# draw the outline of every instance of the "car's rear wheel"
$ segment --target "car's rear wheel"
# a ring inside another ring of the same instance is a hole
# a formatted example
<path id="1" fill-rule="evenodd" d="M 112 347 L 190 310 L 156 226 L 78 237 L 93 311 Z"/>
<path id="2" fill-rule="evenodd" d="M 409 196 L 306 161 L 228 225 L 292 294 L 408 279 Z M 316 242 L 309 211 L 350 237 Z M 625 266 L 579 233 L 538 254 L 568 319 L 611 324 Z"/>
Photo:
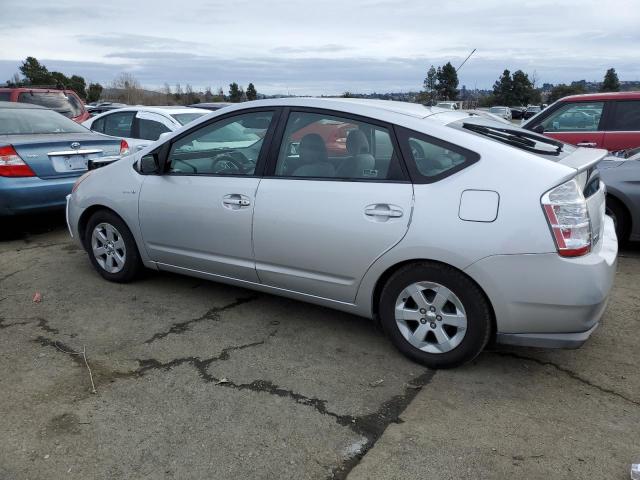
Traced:
<path id="1" fill-rule="evenodd" d="M 394 344 L 401 352 L 416 361 L 430 368 L 451 368 L 469 361 L 476 357 L 487 344 L 491 333 L 492 315 L 488 302 L 479 288 L 472 280 L 454 268 L 433 262 L 422 262 L 403 267 L 393 274 L 386 283 L 381 293 L 379 303 L 379 313 L 383 328 Z"/>
<path id="2" fill-rule="evenodd" d="M 91 262 L 101 276 L 110 281 L 124 283 L 133 280 L 140 271 L 142 266 L 134 238 L 126 224 L 115 214 L 106 210 L 102 210 L 93 214 L 87 224 L 85 235 L 85 242 Z"/>

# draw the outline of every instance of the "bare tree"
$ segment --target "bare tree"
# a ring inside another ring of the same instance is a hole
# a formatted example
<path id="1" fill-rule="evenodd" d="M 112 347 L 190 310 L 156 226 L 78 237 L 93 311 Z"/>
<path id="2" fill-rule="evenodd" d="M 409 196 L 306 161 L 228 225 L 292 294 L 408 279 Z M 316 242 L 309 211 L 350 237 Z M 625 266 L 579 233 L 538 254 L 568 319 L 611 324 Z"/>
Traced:
<path id="1" fill-rule="evenodd" d="M 116 94 L 120 100 L 127 104 L 138 104 L 142 102 L 144 95 L 140 84 L 133 74 L 126 72 L 122 72 L 115 78 L 110 87 L 118 91 Z"/>

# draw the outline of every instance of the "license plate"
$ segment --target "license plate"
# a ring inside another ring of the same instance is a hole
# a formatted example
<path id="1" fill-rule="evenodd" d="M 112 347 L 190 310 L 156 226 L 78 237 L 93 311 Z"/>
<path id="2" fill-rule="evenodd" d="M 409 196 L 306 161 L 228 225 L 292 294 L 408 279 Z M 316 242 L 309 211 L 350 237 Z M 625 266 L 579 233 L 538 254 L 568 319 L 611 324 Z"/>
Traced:
<path id="1" fill-rule="evenodd" d="M 64 157 L 64 162 L 66 167 L 70 170 L 86 170 L 87 168 L 88 157 L 83 155 L 75 155 L 73 156 Z"/>

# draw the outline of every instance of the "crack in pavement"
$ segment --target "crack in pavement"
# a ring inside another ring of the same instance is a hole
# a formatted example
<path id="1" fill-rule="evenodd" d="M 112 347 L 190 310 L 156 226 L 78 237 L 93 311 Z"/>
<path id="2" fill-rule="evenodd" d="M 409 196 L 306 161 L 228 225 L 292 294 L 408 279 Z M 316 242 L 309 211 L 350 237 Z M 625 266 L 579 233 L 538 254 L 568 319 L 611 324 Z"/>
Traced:
<path id="1" fill-rule="evenodd" d="M 35 323 L 36 327 L 48 333 L 58 334 L 59 330 L 53 327 L 49 326 L 48 320 L 42 317 L 0 317 L 0 329 L 8 328 L 13 326 L 24 325 Z M 7 324 L 3 322 L 10 319 L 17 320 L 23 320 Z"/>
<path id="2" fill-rule="evenodd" d="M 611 389 L 598 385 L 583 377 L 577 373 L 565 367 L 563 367 L 551 361 L 537 359 L 537 358 L 526 356 L 511 352 L 486 352 L 499 356 L 515 358 L 517 359 L 530 361 L 538 364 L 542 366 L 550 366 L 565 374 L 571 378 L 580 382 L 603 393 L 609 394 L 617 397 L 636 406 L 640 406 L 640 401 L 635 400 Z"/>
<path id="3" fill-rule="evenodd" d="M 13 276 L 26 270 L 30 268 L 31 267 L 26 267 L 21 269 L 20 269 L 13 272 L 5 275 L 2 277 L 0 277 L 0 283 L 1 283 L 6 280 Z"/>
<path id="4" fill-rule="evenodd" d="M 252 296 L 240 298 L 229 304 L 221 307 L 214 307 L 205 312 L 202 316 L 182 322 L 174 323 L 167 331 L 156 333 L 150 338 L 144 341 L 145 344 L 149 344 L 155 341 L 166 337 L 171 334 L 181 334 L 190 330 L 192 324 L 207 320 L 216 321 L 220 319 L 220 314 L 225 311 L 230 310 L 244 304 L 255 300 L 259 298 L 259 295 L 252 295 Z"/>

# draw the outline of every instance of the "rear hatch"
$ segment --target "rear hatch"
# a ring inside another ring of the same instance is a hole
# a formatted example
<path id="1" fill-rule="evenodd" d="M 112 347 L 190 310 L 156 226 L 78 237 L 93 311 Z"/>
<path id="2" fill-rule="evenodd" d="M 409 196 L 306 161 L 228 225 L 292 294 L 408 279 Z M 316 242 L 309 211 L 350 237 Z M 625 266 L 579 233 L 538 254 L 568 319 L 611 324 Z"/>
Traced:
<path id="1" fill-rule="evenodd" d="M 13 146 L 19 156 L 33 171 L 39 178 L 52 178 L 74 176 L 78 176 L 87 170 L 88 161 L 117 157 L 120 153 L 120 140 L 110 137 L 93 133 L 79 133 L 41 134 L 27 135 L 0 135 L 0 144 Z"/>
<path id="2" fill-rule="evenodd" d="M 592 242 L 594 246 L 602 236 L 604 225 L 606 198 L 606 190 L 604 185 L 600 180 L 600 176 L 596 165 L 609 153 L 604 149 L 578 148 L 551 138 L 515 126 L 511 127 L 482 117 L 467 117 L 448 124 L 454 128 L 461 129 L 529 152 L 547 160 L 553 161 L 576 170 L 575 177 L 585 197 L 590 218 Z"/>

